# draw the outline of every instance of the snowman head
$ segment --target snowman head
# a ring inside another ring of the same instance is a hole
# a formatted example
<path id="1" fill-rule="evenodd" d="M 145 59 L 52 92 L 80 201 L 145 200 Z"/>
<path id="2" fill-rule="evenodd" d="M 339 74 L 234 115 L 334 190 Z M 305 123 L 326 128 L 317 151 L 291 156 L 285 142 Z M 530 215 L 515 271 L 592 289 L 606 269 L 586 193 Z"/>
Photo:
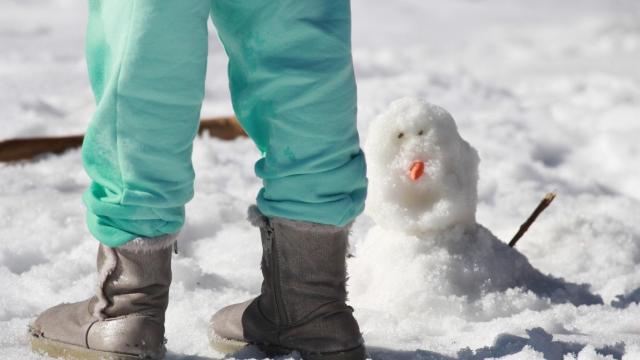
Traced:
<path id="1" fill-rule="evenodd" d="M 403 98 L 392 103 L 389 108 L 371 123 L 365 147 L 368 167 L 369 189 L 366 210 L 379 225 L 415 235 L 444 230 L 457 225 L 470 226 L 475 224 L 475 214 L 477 202 L 477 187 L 479 158 L 476 150 L 460 137 L 454 120 L 446 110 L 416 98 Z"/>

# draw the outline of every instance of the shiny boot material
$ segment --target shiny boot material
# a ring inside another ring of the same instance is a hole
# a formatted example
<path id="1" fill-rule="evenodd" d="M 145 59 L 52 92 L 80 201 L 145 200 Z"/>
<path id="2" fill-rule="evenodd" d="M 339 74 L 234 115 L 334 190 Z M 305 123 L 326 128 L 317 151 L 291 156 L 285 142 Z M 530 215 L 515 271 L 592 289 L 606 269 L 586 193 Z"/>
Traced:
<path id="1" fill-rule="evenodd" d="M 75 359 L 162 359 L 165 353 L 164 324 L 171 278 L 171 262 L 173 238 L 166 237 L 158 239 L 137 239 L 119 248 L 110 248 L 101 244 L 98 251 L 97 265 L 98 271 L 98 287 L 96 295 L 82 302 L 58 305 L 43 312 L 29 327 L 32 350 L 58 358 Z"/>
<path id="2" fill-rule="evenodd" d="M 255 299 L 223 308 L 212 317 L 210 337 L 214 348 L 224 353 L 232 352 L 249 343 L 257 345 L 270 356 L 298 351 L 305 360 L 361 360 L 366 358 L 365 348 L 358 325 L 352 314 L 353 309 L 346 305 L 346 261 L 349 226 L 343 227 L 298 221 L 275 217 L 269 218 L 262 216 L 256 207 L 251 207 L 249 216 L 252 223 L 260 228 L 263 248 L 262 269 L 264 279 L 260 295 Z"/>

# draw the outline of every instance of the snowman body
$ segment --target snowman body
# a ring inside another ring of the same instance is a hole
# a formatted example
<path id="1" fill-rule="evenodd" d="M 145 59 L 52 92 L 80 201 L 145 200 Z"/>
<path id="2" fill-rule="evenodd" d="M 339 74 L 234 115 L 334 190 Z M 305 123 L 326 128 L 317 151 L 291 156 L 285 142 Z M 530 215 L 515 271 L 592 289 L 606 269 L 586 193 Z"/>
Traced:
<path id="1" fill-rule="evenodd" d="M 525 309 L 542 309 L 556 302 L 570 302 L 576 304 L 602 303 L 602 299 L 591 294 L 586 286 L 571 283 L 543 274 L 532 266 L 524 255 L 509 247 L 475 220 L 479 158 L 475 149 L 460 137 L 454 120 L 445 110 L 418 99 L 406 98 L 395 102 L 371 124 L 365 148 L 368 163 L 369 193 L 365 212 L 376 222 L 355 249 L 355 256 L 350 262 L 350 296 L 356 307 L 391 313 L 403 312 L 432 319 L 450 315 L 469 319 L 484 320 L 519 312 Z"/>

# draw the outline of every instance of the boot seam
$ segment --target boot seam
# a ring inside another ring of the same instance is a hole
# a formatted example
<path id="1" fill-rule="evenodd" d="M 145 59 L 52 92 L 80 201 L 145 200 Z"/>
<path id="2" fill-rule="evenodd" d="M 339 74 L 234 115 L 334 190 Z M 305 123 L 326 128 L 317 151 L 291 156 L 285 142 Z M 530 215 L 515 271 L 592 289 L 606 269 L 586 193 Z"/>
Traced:
<path id="1" fill-rule="evenodd" d="M 95 318 L 102 320 L 106 319 L 106 315 L 102 312 L 111 304 L 105 292 L 105 287 L 108 280 L 115 270 L 117 266 L 118 262 L 116 251 L 112 248 L 101 244 L 100 245 L 105 253 L 105 262 L 102 269 L 100 269 L 98 280 L 98 286 L 96 294 L 98 301 L 95 305 L 92 314 Z"/>
<path id="2" fill-rule="evenodd" d="M 155 318 L 140 314 L 129 314 L 110 318 L 103 320 L 97 320 L 91 323 L 86 332 L 86 348 L 91 350 L 111 352 L 117 354 L 122 354 L 138 356 L 146 356 L 150 354 L 156 354 L 156 351 L 145 349 L 144 346 L 146 342 L 144 338 L 138 337 L 137 345 L 138 344 L 143 346 L 138 348 L 142 350 L 141 354 L 134 351 L 128 352 L 115 351 L 106 349 L 99 349 L 94 347 L 90 347 L 89 342 L 89 335 L 92 328 L 99 323 L 106 323 L 116 321 L 124 321 L 138 318 L 145 322 L 145 325 L 148 322 L 156 326 L 163 327 L 163 324 L 159 322 Z M 160 352 L 164 351 L 165 346 L 164 344 L 165 340 L 164 337 L 160 345 Z M 135 344 L 133 344 L 134 349 L 139 347 Z"/>
<path id="3" fill-rule="evenodd" d="M 267 220 L 268 230 L 267 235 L 272 237 L 270 242 L 271 248 L 270 255 L 272 258 L 272 281 L 274 288 L 274 301 L 278 315 L 279 324 L 278 325 L 278 340 L 280 337 L 280 327 L 290 322 L 288 313 L 286 312 L 287 305 L 282 294 L 280 274 L 280 259 L 276 242 L 277 235 L 276 234 L 276 226 L 269 220 Z"/>
<path id="4" fill-rule="evenodd" d="M 309 312 L 304 316 L 297 321 L 289 323 L 281 328 L 288 330 L 300 326 L 307 324 L 315 320 L 323 317 L 341 313 L 346 312 L 352 312 L 352 310 L 349 306 L 345 305 L 343 309 L 336 309 L 325 313 L 321 313 L 322 309 L 335 304 L 341 305 L 339 304 L 343 302 L 340 300 L 336 300 L 320 305 L 315 309 Z"/>
<path id="5" fill-rule="evenodd" d="M 91 329 L 99 320 L 95 320 L 89 324 L 86 329 L 85 334 L 85 346 L 87 349 L 91 349 L 89 345 L 89 334 L 91 330 Z"/>

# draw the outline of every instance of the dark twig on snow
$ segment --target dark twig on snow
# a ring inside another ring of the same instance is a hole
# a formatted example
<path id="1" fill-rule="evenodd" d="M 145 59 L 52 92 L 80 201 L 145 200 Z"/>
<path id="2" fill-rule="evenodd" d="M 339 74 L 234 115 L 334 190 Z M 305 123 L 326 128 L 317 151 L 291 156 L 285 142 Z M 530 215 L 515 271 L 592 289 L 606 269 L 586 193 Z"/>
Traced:
<path id="1" fill-rule="evenodd" d="M 60 154 L 67 150 L 81 146 L 84 136 L 82 135 L 72 135 L 61 137 L 48 137 L 28 138 L 12 139 L 4 141 L 0 141 L 0 162 L 11 162 L 25 160 L 30 160 L 40 155 L 49 153 Z M 235 117 L 231 116 L 229 117 L 221 117 L 201 120 L 198 132 L 201 136 L 204 132 L 208 132 L 210 136 L 226 140 L 230 140 L 242 136 L 246 136 Z"/>
<path id="2" fill-rule="evenodd" d="M 551 203 L 555 198 L 556 194 L 552 192 L 546 195 L 526 221 L 522 224 L 516 234 L 509 243 L 509 247 L 514 247 L 521 237 L 526 233 L 530 226 L 534 223 L 537 218 Z"/>
<path id="3" fill-rule="evenodd" d="M 48 153 L 60 154 L 67 150 L 81 146 L 83 139 L 83 135 L 71 135 L 73 136 L 55 137 L 23 138 L 17 139 L 12 139 L 0 142 L 0 162 L 11 162 L 23 160 L 30 160 L 40 155 Z"/>

